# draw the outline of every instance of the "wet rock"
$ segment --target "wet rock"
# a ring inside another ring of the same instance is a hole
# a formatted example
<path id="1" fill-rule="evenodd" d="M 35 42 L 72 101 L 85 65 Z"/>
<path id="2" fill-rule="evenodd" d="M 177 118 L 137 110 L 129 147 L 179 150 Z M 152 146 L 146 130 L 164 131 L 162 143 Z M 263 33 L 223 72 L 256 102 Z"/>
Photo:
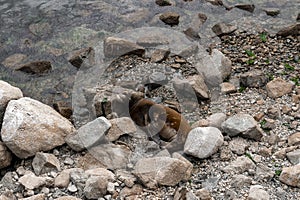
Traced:
<path id="1" fill-rule="evenodd" d="M 169 56 L 170 52 L 170 50 L 158 49 L 157 49 L 152 53 L 151 58 L 151 62 L 160 62 L 164 60 Z"/>
<path id="2" fill-rule="evenodd" d="M 92 176 L 88 178 L 85 184 L 84 191 L 84 196 L 88 199 L 97 199 L 104 196 L 107 192 L 107 188 L 108 180 L 101 178 L 103 177 L 97 176 Z"/>
<path id="3" fill-rule="evenodd" d="M 195 192 L 195 193 L 197 197 L 201 200 L 211 200 L 212 198 L 209 190 L 205 188 L 203 188 L 198 190 Z"/>
<path id="4" fill-rule="evenodd" d="M 235 93 L 237 90 L 235 86 L 235 85 L 232 84 L 228 82 L 225 82 L 220 84 L 221 91 L 224 95 L 225 94 Z"/>
<path id="5" fill-rule="evenodd" d="M 5 59 L 2 63 L 5 67 L 13 69 L 17 67 L 19 65 L 24 61 L 26 60 L 27 56 L 23 54 L 14 54 L 10 56 Z"/>
<path id="6" fill-rule="evenodd" d="M 37 152 L 32 162 L 32 164 L 35 174 L 38 175 L 53 171 L 56 171 L 54 172 L 60 171 L 60 163 L 58 159 L 52 154 L 47 153 Z"/>
<path id="7" fill-rule="evenodd" d="M 234 161 L 232 162 L 224 168 L 222 170 L 227 173 L 231 173 L 240 174 L 246 171 L 255 169 L 255 165 L 248 157 L 242 156 L 240 157 L 239 157 Z"/>
<path id="8" fill-rule="evenodd" d="M 46 196 L 45 194 L 36 194 L 38 195 L 34 195 L 26 198 L 20 198 L 20 200 L 43 200 L 47 197 Z"/>
<path id="9" fill-rule="evenodd" d="M 160 6 L 170 6 L 173 4 L 168 0 L 156 0 L 155 3 Z"/>
<path id="10" fill-rule="evenodd" d="M 288 136 L 288 142 L 289 146 L 291 146 L 296 145 L 294 146 L 300 145 L 300 132 L 297 132 L 293 134 Z"/>
<path id="11" fill-rule="evenodd" d="M 226 120 L 226 114 L 222 113 L 215 113 L 211 115 L 207 118 L 208 124 L 207 126 L 215 127 L 222 131 L 222 126 L 221 128 L 222 123 Z"/>
<path id="12" fill-rule="evenodd" d="M 277 8 L 265 8 L 264 11 L 265 11 L 267 15 L 275 17 L 276 16 L 280 13 L 280 10 Z"/>
<path id="13" fill-rule="evenodd" d="M 266 88 L 268 96 L 272 98 L 277 98 L 290 93 L 292 92 L 294 85 L 291 83 L 286 81 L 281 78 L 277 78 L 267 83 Z"/>
<path id="14" fill-rule="evenodd" d="M 199 127 L 194 129 L 189 133 L 184 146 L 184 153 L 185 153 L 201 159 L 206 158 L 212 155 L 217 152 L 220 146 L 222 146 L 224 139 L 222 134 L 220 130 L 214 127 Z"/>
<path id="15" fill-rule="evenodd" d="M 10 100 L 15 100 L 20 98 L 24 96 L 23 95 L 22 91 L 18 88 L 13 86 L 6 82 L 0 80 L 0 128 L 2 123 L 5 110 L 7 105 Z"/>
<path id="16" fill-rule="evenodd" d="M 279 31 L 278 31 L 277 35 L 285 37 L 292 35 L 290 36 L 295 36 L 300 35 L 300 23 L 296 23 L 296 24 L 291 25 L 287 27 L 285 27 Z"/>
<path id="17" fill-rule="evenodd" d="M 187 77 L 187 79 L 195 92 L 197 98 L 202 99 L 208 99 L 209 97 L 209 91 L 207 85 L 205 84 L 204 77 L 202 74 L 198 74 L 200 75 L 196 75 Z"/>
<path id="18" fill-rule="evenodd" d="M 249 193 L 248 200 L 269 200 L 270 198 L 269 194 L 264 189 L 261 185 L 254 185 L 250 187 Z"/>
<path id="19" fill-rule="evenodd" d="M 294 165 L 296 165 L 300 163 L 300 149 L 298 149 L 287 153 L 286 155 L 290 162 Z"/>
<path id="20" fill-rule="evenodd" d="M 111 127 L 107 133 L 106 135 L 107 139 L 111 142 L 116 140 L 121 136 L 126 134 L 127 135 L 131 135 L 137 131 L 135 124 L 130 117 L 122 117 L 120 118 L 116 118 L 108 121 L 111 123 Z"/>
<path id="21" fill-rule="evenodd" d="M 169 186 L 173 186 L 180 182 L 182 180 L 191 175 L 192 174 L 186 174 L 186 164 L 182 161 L 178 159 L 174 158 L 162 157 L 155 157 L 153 158 L 144 158 L 139 160 L 136 164 L 134 168 L 134 173 L 142 182 L 146 187 L 151 188 L 155 188 L 159 185 Z"/>
<path id="22" fill-rule="evenodd" d="M 246 72 L 241 75 L 240 78 L 240 85 L 247 87 L 253 87 L 258 88 L 264 86 L 267 82 L 267 78 L 264 72 L 260 70 L 252 70 L 247 72 Z"/>
<path id="23" fill-rule="evenodd" d="M 58 112 L 64 117 L 68 119 L 71 119 L 72 113 L 73 113 L 72 108 L 72 106 L 68 103 L 64 101 L 58 101 L 54 103 L 53 104 L 53 108 Z"/>
<path id="24" fill-rule="evenodd" d="M 70 175 L 72 172 L 76 172 L 83 173 L 84 171 L 83 169 L 77 168 L 69 168 L 71 169 L 66 169 L 61 172 L 60 173 L 59 175 L 55 177 L 54 182 L 54 186 L 56 187 L 63 188 L 67 188 L 70 182 Z"/>
<path id="25" fill-rule="evenodd" d="M 232 152 L 238 155 L 243 155 L 245 154 L 245 150 L 250 146 L 248 142 L 245 139 L 238 137 L 234 138 L 229 142 L 229 147 Z"/>
<path id="26" fill-rule="evenodd" d="M 131 187 L 125 187 L 121 190 L 119 195 L 121 199 L 128 199 L 132 200 L 138 198 L 137 195 L 142 194 L 143 192 L 143 187 L 140 185 L 137 184 Z"/>
<path id="27" fill-rule="evenodd" d="M 86 48 L 82 49 L 72 52 L 69 57 L 68 60 L 74 67 L 79 68 L 80 68 L 84 61 L 87 60 L 89 61 L 89 64 L 93 64 L 94 62 L 94 55 L 95 53 L 93 48 L 91 47 Z"/>
<path id="28" fill-rule="evenodd" d="M 38 152 L 43 151 L 47 151 L 64 144 L 64 139 L 66 136 L 74 131 L 74 127 L 67 119 L 63 117 L 52 108 L 42 103 L 27 97 L 25 97 L 18 100 L 13 100 L 9 102 L 4 117 L 1 133 L 2 139 L 5 144 L 14 154 L 20 158 L 27 158 L 34 155 Z"/>
<path id="29" fill-rule="evenodd" d="M 12 159 L 12 155 L 10 151 L 8 149 L 3 142 L 0 141 L 0 169 L 7 167 L 11 164 Z"/>
<path id="30" fill-rule="evenodd" d="M 169 25 L 171 26 L 178 25 L 179 23 L 179 19 L 180 15 L 178 13 L 174 12 L 166 12 L 162 14 L 159 17 L 160 20 L 164 22 L 164 23 Z"/>
<path id="31" fill-rule="evenodd" d="M 128 161 L 131 151 L 127 148 L 123 146 L 119 145 L 109 144 L 104 144 L 102 145 L 96 146 L 90 149 L 89 150 L 89 151 L 85 156 L 81 158 L 82 160 L 81 164 L 84 169 L 88 169 L 100 167 L 105 167 L 105 168 L 113 170 L 118 169 L 122 169 L 126 168 L 129 161 Z"/>
<path id="32" fill-rule="evenodd" d="M 145 50 L 143 47 L 136 44 L 130 41 L 120 38 L 113 37 L 109 37 L 104 40 L 104 54 L 106 58 L 115 58 L 121 56 L 130 54 L 134 54 L 139 56 L 143 56 L 145 52 Z"/>
<path id="33" fill-rule="evenodd" d="M 223 53 L 216 49 L 213 49 L 211 55 L 207 55 L 200 59 L 195 65 L 198 71 L 204 74 L 205 80 L 206 83 L 209 88 L 214 87 L 219 87 L 220 84 L 230 75 L 232 66 L 231 65 L 231 61 L 226 57 L 225 57 Z"/>
<path id="34" fill-rule="evenodd" d="M 236 188 L 243 188 L 243 187 L 251 185 L 252 181 L 252 178 L 249 177 L 241 174 L 237 174 L 239 175 L 234 175 L 231 182 L 231 185 Z"/>
<path id="35" fill-rule="evenodd" d="M 226 35 L 228 35 L 232 33 L 237 30 L 237 27 L 233 25 L 226 23 L 219 23 L 215 24 L 212 28 L 213 32 L 218 36 L 220 37 Z"/>
<path id="36" fill-rule="evenodd" d="M 255 7 L 255 5 L 253 4 L 236 4 L 235 7 L 240 9 L 245 10 L 252 13 L 254 11 Z"/>
<path id="37" fill-rule="evenodd" d="M 20 66 L 16 67 L 15 70 L 20 71 L 31 74 L 42 74 L 47 72 L 52 69 L 52 66 L 50 61 L 45 61 L 41 60 L 43 61 L 36 61 L 30 62 Z"/>
<path id="38" fill-rule="evenodd" d="M 296 187 L 300 188 L 300 178 L 299 180 L 300 172 L 300 165 L 294 165 L 296 166 L 286 167 L 283 168 L 279 178 L 279 180 L 285 184 L 295 187 Z"/>
<path id="39" fill-rule="evenodd" d="M 85 148 L 89 148 L 93 146 L 98 144 L 105 143 L 106 141 L 105 136 L 110 128 L 111 124 L 107 119 L 103 117 L 100 117 L 84 125 L 77 130 L 77 131 L 70 134 L 66 136 L 65 140 L 69 147 L 70 146 L 73 150 L 77 151 L 81 151 L 85 149 Z"/>
<path id="40" fill-rule="evenodd" d="M 229 117 L 226 121 L 222 123 L 222 128 L 226 134 L 227 133 L 230 136 L 235 136 L 239 135 L 243 137 L 252 139 L 260 141 L 263 135 L 262 130 L 259 128 L 257 123 L 253 117 L 247 114 L 236 114 L 236 115 Z"/>
<path id="41" fill-rule="evenodd" d="M 31 190 L 39 188 L 47 184 L 51 181 L 51 178 L 47 177 L 40 177 L 36 176 L 33 172 L 28 171 L 25 175 L 19 178 L 18 182 L 22 184 L 26 189 L 30 189 Z"/>

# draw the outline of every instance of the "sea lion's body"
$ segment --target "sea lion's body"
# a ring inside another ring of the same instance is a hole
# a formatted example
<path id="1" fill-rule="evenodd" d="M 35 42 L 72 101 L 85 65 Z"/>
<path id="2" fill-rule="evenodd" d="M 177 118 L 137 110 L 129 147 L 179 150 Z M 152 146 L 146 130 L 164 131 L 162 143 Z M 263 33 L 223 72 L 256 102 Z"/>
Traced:
<path id="1" fill-rule="evenodd" d="M 143 98 L 139 96 L 132 95 L 129 104 L 129 109 L 130 115 L 133 121 L 153 139 L 158 135 L 161 140 L 166 142 L 166 145 L 164 147 L 173 152 L 183 150 L 184 143 L 191 129 L 189 124 L 184 118 L 181 114 L 170 108 L 156 103 L 150 100 Z"/>

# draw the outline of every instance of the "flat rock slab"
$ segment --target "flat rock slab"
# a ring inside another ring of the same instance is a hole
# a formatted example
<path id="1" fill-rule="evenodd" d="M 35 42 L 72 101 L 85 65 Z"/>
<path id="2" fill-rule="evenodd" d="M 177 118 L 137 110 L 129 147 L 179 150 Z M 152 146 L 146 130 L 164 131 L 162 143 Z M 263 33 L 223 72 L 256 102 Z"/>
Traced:
<path id="1" fill-rule="evenodd" d="M 63 117 L 51 107 L 33 99 L 26 97 L 17 100 L 13 100 L 9 102 L 4 116 L 1 133 L 2 140 L 5 144 L 14 154 L 20 158 L 27 158 L 34 155 L 38 152 L 43 151 L 47 151 L 52 149 L 65 143 L 64 138 L 69 134 L 73 132 L 74 128 L 70 121 Z"/>

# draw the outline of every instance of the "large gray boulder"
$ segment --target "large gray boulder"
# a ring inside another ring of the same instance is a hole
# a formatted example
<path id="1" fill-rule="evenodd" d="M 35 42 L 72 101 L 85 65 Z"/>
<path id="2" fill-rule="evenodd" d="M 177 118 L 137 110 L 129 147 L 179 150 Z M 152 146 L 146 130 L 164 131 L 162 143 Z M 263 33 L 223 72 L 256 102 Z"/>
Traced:
<path id="1" fill-rule="evenodd" d="M 74 131 L 74 126 L 67 119 L 63 117 L 51 107 L 33 99 L 26 97 L 17 100 L 13 100 L 9 102 L 4 116 L 1 133 L 1 137 L 6 146 L 17 156 L 22 159 L 34 156 L 37 152 L 50 150 L 65 143 L 64 139 L 66 136 Z"/>

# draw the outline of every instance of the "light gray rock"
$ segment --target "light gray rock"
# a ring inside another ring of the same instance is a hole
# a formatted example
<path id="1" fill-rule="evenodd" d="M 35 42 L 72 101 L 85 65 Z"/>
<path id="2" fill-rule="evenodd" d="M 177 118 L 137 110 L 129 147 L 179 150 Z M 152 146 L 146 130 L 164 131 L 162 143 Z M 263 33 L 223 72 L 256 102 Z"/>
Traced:
<path id="1" fill-rule="evenodd" d="M 78 171 L 83 173 L 84 171 L 83 169 L 77 168 L 69 168 L 71 169 L 66 169 L 60 172 L 58 176 L 55 177 L 54 182 L 54 186 L 56 187 L 63 188 L 67 188 L 68 184 L 69 186 L 70 180 L 70 173 L 74 171 Z"/>
<path id="2" fill-rule="evenodd" d="M 288 142 L 289 146 L 291 146 L 296 145 L 294 146 L 300 145 L 300 132 L 295 132 L 297 133 L 293 133 L 293 134 L 288 136 Z"/>
<path id="3" fill-rule="evenodd" d="M 200 159 L 209 157 L 210 156 L 217 152 L 219 148 L 223 144 L 224 140 L 223 136 L 220 130 L 214 127 L 199 127 L 194 129 L 189 133 L 184 146 L 184 151 L 187 155 L 191 155 Z"/>
<path id="4" fill-rule="evenodd" d="M 4 192 L 0 195 L 0 200 L 17 200 L 16 196 L 14 195 L 12 191 L 9 190 Z"/>
<path id="5" fill-rule="evenodd" d="M 294 165 L 296 166 L 286 167 L 283 168 L 279 178 L 280 181 L 286 184 L 291 186 L 300 188 L 300 178 L 299 180 L 300 174 L 300 165 Z"/>
<path id="6" fill-rule="evenodd" d="M 215 24 L 212 28 L 213 32 L 218 36 L 220 37 L 221 36 L 225 35 L 230 34 L 237 30 L 237 27 L 233 25 L 226 23 L 219 23 Z"/>
<path id="7" fill-rule="evenodd" d="M 182 180 L 185 179 L 191 175 L 192 174 L 187 174 L 186 167 L 186 163 L 180 160 L 175 158 L 161 157 L 155 157 L 153 158 L 144 158 L 139 160 L 136 164 L 134 168 L 134 172 L 133 172 L 142 182 L 146 187 L 151 188 L 155 188 L 159 185 L 169 186 L 173 186 L 177 184 Z"/>
<path id="8" fill-rule="evenodd" d="M 104 54 L 106 58 L 115 58 L 123 55 L 130 54 L 140 55 L 140 56 L 144 55 L 145 51 L 144 47 L 137 45 L 137 44 L 130 41 L 122 38 L 113 37 L 109 37 L 104 40 Z"/>
<path id="9" fill-rule="evenodd" d="M 204 76 L 200 73 L 199 75 L 195 75 L 187 77 L 187 79 L 194 90 L 195 94 L 196 94 L 197 98 L 202 99 L 209 99 L 209 91 L 207 86 L 204 80 Z"/>
<path id="10" fill-rule="evenodd" d="M 107 179 L 104 179 L 100 176 L 92 176 L 88 178 L 85 184 L 84 191 L 84 196 L 88 199 L 97 199 L 106 195 L 107 191 L 107 186 L 109 182 Z"/>
<path id="11" fill-rule="evenodd" d="M 269 194 L 264 189 L 261 185 L 254 185 L 250 187 L 249 193 L 248 200 L 269 200 L 270 198 Z"/>
<path id="12" fill-rule="evenodd" d="M 77 151 L 81 151 L 87 148 L 87 149 L 93 146 L 98 144 L 105 143 L 106 141 L 105 136 L 110 128 L 111 127 L 111 123 L 104 117 L 100 117 L 86 124 L 81 127 L 75 132 L 66 136 L 65 140 L 68 145 L 74 150 Z"/>
<path id="13" fill-rule="evenodd" d="M 4 116 L 1 133 L 2 139 L 5 144 L 14 154 L 20 158 L 27 158 L 34 155 L 38 152 L 43 151 L 47 151 L 64 144 L 64 139 L 66 136 L 74 131 L 74 126 L 65 118 L 60 115 L 60 114 L 50 107 L 42 103 L 27 97 L 25 97 L 18 100 L 13 100 L 9 102 Z"/>
<path id="14" fill-rule="evenodd" d="M 238 155 L 244 155 L 245 153 L 246 148 L 248 148 L 250 146 L 248 142 L 245 139 L 238 137 L 234 138 L 229 142 L 229 147 L 232 152 Z"/>
<path id="15" fill-rule="evenodd" d="M 207 55 L 200 59 L 199 60 L 195 65 L 198 71 L 204 74 L 206 84 L 209 88 L 214 87 L 219 87 L 220 84 L 229 76 L 231 72 L 232 64 L 230 60 L 226 57 L 225 57 L 223 53 L 216 49 L 213 49 L 211 55 Z"/>
<path id="16" fill-rule="evenodd" d="M 242 156 L 240 157 L 239 157 L 234 161 L 233 161 L 228 165 L 224 168 L 222 170 L 227 173 L 235 173 L 235 174 L 239 173 L 240 174 L 251 169 L 255 169 L 255 165 L 248 157 Z"/>
<path id="17" fill-rule="evenodd" d="M 247 87 L 254 87 L 256 88 L 264 86 L 267 82 L 267 78 L 264 72 L 260 70 L 255 69 L 241 74 L 240 79 L 240 85 Z"/>
<path id="18" fill-rule="evenodd" d="M 0 184 L 1 186 L 2 187 L 12 191 L 15 192 L 22 190 L 22 186 L 16 181 L 14 177 L 15 177 L 15 174 L 12 172 L 9 172 L 5 173 L 5 174 L 1 180 Z"/>
<path id="19" fill-rule="evenodd" d="M 298 149 L 287 153 L 286 155 L 290 162 L 294 165 L 300 164 L 300 149 Z"/>
<path id="20" fill-rule="evenodd" d="M 115 179 L 115 175 L 110 171 L 104 168 L 93 168 L 95 169 L 90 169 L 85 171 L 85 173 L 88 177 L 93 176 L 98 176 L 106 180 L 110 181 L 114 181 Z"/>
<path id="21" fill-rule="evenodd" d="M 265 165 L 261 163 L 258 163 L 256 169 L 256 171 L 255 176 L 257 180 L 260 180 L 269 181 L 274 177 L 275 173 L 272 169 Z"/>
<path id="22" fill-rule="evenodd" d="M 224 82 L 220 84 L 221 92 L 221 93 L 226 94 L 228 94 L 236 92 L 237 90 L 236 86 L 231 83 L 227 82 Z"/>
<path id="23" fill-rule="evenodd" d="M 53 171 L 55 171 L 56 172 L 61 170 L 59 161 L 53 154 L 38 152 L 35 156 L 32 162 L 32 166 L 36 175 L 38 175 Z"/>
<path id="24" fill-rule="evenodd" d="M 226 114 L 222 113 L 215 113 L 211 115 L 207 118 L 208 124 L 208 126 L 218 128 L 221 132 L 222 130 L 222 126 L 221 128 L 222 123 L 226 120 L 226 116 L 227 118 Z"/>
<path id="25" fill-rule="evenodd" d="M 277 98 L 290 93 L 292 92 L 294 85 L 291 83 L 286 81 L 281 78 L 275 78 L 275 79 L 267 83 L 266 88 L 268 96 L 272 98 Z"/>
<path id="26" fill-rule="evenodd" d="M 84 169 L 94 168 L 99 167 L 105 167 L 105 168 L 113 170 L 118 169 L 122 169 L 126 168 L 129 161 L 128 159 L 129 159 L 131 152 L 130 150 L 122 145 L 108 144 L 101 144 L 103 145 L 96 146 L 90 149 L 89 150 L 87 154 L 82 158 L 83 160 L 82 164 Z"/>
<path id="27" fill-rule="evenodd" d="M 236 115 L 229 117 L 226 121 L 222 123 L 222 128 L 227 135 L 231 136 L 235 136 L 239 135 L 243 137 L 252 139 L 260 141 L 263 135 L 263 131 L 261 129 L 258 125 L 257 121 L 251 116 L 248 114 L 236 114 Z"/>
<path id="28" fill-rule="evenodd" d="M 176 152 L 172 154 L 172 158 L 175 158 L 180 160 L 184 162 L 186 166 L 185 169 L 186 167 L 186 174 L 187 176 L 182 180 L 184 181 L 188 181 L 188 178 L 189 180 L 191 173 L 192 175 L 193 165 L 193 164 L 180 154 Z"/>
<path id="29" fill-rule="evenodd" d="M 36 176 L 33 172 L 28 171 L 25 175 L 19 178 L 18 182 L 22 184 L 26 189 L 30 189 L 31 190 L 39 188 L 49 183 L 52 179 L 48 177 L 40 177 Z"/>
<path id="30" fill-rule="evenodd" d="M 12 159 L 12 155 L 11 153 L 3 142 L 0 141 L 0 169 L 7 167 L 11 164 Z"/>
<path id="31" fill-rule="evenodd" d="M 0 128 L 2 123 L 5 110 L 7 105 L 10 100 L 15 100 L 23 97 L 22 91 L 18 88 L 13 86 L 8 83 L 1 80 L 0 81 Z"/>
<path id="32" fill-rule="evenodd" d="M 231 182 L 231 185 L 236 188 L 244 188 L 242 187 L 247 186 L 251 185 L 252 181 L 252 178 L 249 177 L 242 174 L 237 174 L 239 175 L 234 175 Z"/>
<path id="33" fill-rule="evenodd" d="M 166 74 L 161 72 L 153 72 L 153 73 L 149 75 L 149 82 L 147 84 L 148 88 L 151 90 L 155 89 L 163 85 L 167 84 L 168 81 L 167 78 Z"/>

